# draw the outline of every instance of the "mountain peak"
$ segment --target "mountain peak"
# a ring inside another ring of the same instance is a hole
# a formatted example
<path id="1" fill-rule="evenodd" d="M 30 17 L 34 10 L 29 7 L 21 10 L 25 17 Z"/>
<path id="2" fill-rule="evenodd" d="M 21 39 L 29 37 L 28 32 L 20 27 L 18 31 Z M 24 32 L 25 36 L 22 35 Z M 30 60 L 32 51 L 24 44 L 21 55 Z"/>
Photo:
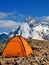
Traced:
<path id="1" fill-rule="evenodd" d="M 42 40 L 49 40 L 49 26 L 43 25 L 45 24 L 42 25 L 41 23 L 37 23 L 35 19 L 29 16 L 27 17 L 26 17 L 25 21 L 20 25 L 14 29 L 9 33 L 9 37 L 13 37 L 19 35 L 17 36 L 21 36 L 25 38 L 29 38 Z M 5 31 L 4 34 L 7 34 L 8 35 Z"/>
<path id="2" fill-rule="evenodd" d="M 8 33 L 7 32 L 3 32 L 3 34 L 7 34 L 8 36 Z"/>
<path id="3" fill-rule="evenodd" d="M 45 40 L 43 39 L 48 40 L 49 40 L 49 27 L 41 24 L 41 23 L 38 24 L 35 19 L 30 16 L 28 16 L 27 18 L 26 16 L 25 22 L 22 23 L 18 28 L 11 31 L 9 35 L 11 37 L 16 36 L 18 36 L 16 35 L 21 36 L 25 38 L 30 38 L 34 39 Z M 46 38 L 47 38 L 48 39 L 46 39 Z"/>

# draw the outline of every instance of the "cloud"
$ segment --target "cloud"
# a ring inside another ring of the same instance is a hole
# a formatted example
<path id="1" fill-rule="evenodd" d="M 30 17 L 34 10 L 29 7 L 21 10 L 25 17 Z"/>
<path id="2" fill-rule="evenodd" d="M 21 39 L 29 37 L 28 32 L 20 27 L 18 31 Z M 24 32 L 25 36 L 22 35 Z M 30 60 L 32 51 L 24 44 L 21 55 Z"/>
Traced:
<path id="1" fill-rule="evenodd" d="M 11 20 L 0 20 L 0 28 L 7 29 L 13 29 L 19 26 L 20 25 L 22 24 L 20 22 L 16 22 Z"/>
<path id="2" fill-rule="evenodd" d="M 36 19 L 38 22 L 46 25 L 46 24 L 49 25 L 49 16 L 44 16 L 40 17 L 36 17 Z"/>
<path id="3" fill-rule="evenodd" d="M 18 21 L 25 21 L 23 20 L 27 17 L 21 13 L 16 13 L 16 15 L 12 16 L 12 18 L 17 20 Z"/>
<path id="4" fill-rule="evenodd" d="M 26 16 L 20 13 L 19 16 L 23 18 Z"/>
<path id="5" fill-rule="evenodd" d="M 49 16 L 44 16 L 40 18 L 41 20 L 45 22 L 49 22 Z"/>
<path id="6" fill-rule="evenodd" d="M 40 18 L 41 23 L 45 25 L 49 25 L 49 16 L 44 16 Z"/>
<path id="7" fill-rule="evenodd" d="M 22 19 L 23 21 L 25 16 L 22 14 L 15 11 L 12 12 L 0 12 L 0 32 L 2 32 L 3 30 L 3 32 L 12 30 L 12 29 L 16 28 L 20 25 L 21 25 Z M 20 20 L 21 22 L 19 22 Z"/>
<path id="8" fill-rule="evenodd" d="M 0 19 L 5 18 L 11 15 L 15 14 L 15 12 L 5 13 L 7 12 L 0 12 Z"/>
<path id="9" fill-rule="evenodd" d="M 23 14 L 16 11 L 12 11 L 14 12 L 0 12 L 0 20 L 8 20 L 6 19 L 10 20 L 8 19 L 12 20 L 19 21 L 24 21 L 24 20 L 26 16 Z"/>

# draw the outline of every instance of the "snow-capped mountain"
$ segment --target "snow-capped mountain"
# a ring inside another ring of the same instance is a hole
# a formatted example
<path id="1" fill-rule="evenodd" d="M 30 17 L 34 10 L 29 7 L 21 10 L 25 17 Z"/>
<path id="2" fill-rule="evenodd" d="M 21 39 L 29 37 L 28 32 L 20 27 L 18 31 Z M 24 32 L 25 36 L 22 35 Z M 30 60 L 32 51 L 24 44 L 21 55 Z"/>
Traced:
<path id="1" fill-rule="evenodd" d="M 49 26 L 45 25 L 47 26 L 40 24 L 42 23 L 37 23 L 35 19 L 29 16 L 29 17 L 26 18 L 25 22 L 22 23 L 19 27 L 14 29 L 9 33 L 9 37 L 18 36 L 16 35 L 24 37 L 25 38 L 29 38 L 42 40 L 49 40 Z"/>
<path id="2" fill-rule="evenodd" d="M 2 34 L 0 31 L 0 36 Z"/>
<path id="3" fill-rule="evenodd" d="M 0 34 L 0 39 L 3 38 L 1 39 L 5 38 L 8 38 L 9 37 L 8 33 L 4 32 Z"/>
<path id="4" fill-rule="evenodd" d="M 9 38 L 9 34 L 5 32 L 1 33 L 0 34 L 0 43 L 6 43 L 7 41 L 8 40 L 5 40 Z"/>

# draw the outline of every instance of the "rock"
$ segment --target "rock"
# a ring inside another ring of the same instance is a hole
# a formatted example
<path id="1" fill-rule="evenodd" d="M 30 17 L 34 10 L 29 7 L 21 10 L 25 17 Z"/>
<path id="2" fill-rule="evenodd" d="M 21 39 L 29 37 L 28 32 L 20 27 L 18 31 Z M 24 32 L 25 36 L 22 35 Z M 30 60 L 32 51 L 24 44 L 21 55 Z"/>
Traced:
<path id="1" fill-rule="evenodd" d="M 3 61 L 1 61 L 1 65 L 5 65 L 7 64 Z"/>
<path id="2" fill-rule="evenodd" d="M 19 65 L 16 61 L 14 64 L 15 65 Z"/>
<path id="3" fill-rule="evenodd" d="M 39 52 L 42 54 L 44 54 L 48 51 L 44 49 L 40 49 Z"/>

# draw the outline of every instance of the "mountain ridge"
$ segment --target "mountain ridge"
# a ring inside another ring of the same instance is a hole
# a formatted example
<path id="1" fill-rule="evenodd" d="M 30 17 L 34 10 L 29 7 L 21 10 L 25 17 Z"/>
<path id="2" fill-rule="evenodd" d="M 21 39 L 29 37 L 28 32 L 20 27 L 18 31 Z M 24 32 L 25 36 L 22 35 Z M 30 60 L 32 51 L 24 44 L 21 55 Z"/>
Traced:
<path id="1" fill-rule="evenodd" d="M 17 36 L 17 35 L 20 36 L 21 36 L 25 38 L 29 38 L 42 40 L 49 40 L 49 26 L 45 26 L 45 25 L 41 23 L 37 23 L 35 19 L 34 19 L 29 16 L 29 17 L 26 18 L 25 22 L 22 23 L 21 26 L 20 26 L 13 32 L 12 30 L 9 34 L 10 37 Z M 10 34 L 11 33 L 13 34 Z M 12 35 L 13 35 L 14 36 L 12 36 Z"/>
<path id="2" fill-rule="evenodd" d="M 41 23 L 37 23 L 37 21 L 33 18 L 29 16 L 27 18 L 26 16 L 25 22 L 24 22 L 20 25 L 14 29 L 12 29 L 12 31 L 8 34 L 9 38 L 16 36 L 21 36 L 27 39 L 29 38 L 41 40 L 49 40 L 49 26 L 47 25 L 45 25 Z M 5 33 L 6 35 L 6 32 Z"/>

